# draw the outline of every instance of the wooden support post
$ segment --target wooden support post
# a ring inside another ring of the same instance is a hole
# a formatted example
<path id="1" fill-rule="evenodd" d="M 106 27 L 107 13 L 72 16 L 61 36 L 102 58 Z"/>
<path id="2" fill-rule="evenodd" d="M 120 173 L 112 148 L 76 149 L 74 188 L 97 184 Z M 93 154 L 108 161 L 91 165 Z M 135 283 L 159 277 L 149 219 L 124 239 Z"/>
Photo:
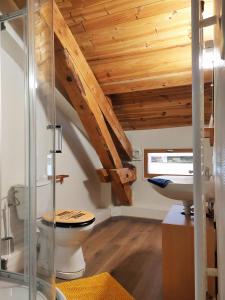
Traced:
<path id="1" fill-rule="evenodd" d="M 210 146 L 213 146 L 214 144 L 214 128 L 204 128 L 204 138 L 209 138 L 210 144 Z"/>
<path id="2" fill-rule="evenodd" d="M 69 53 L 65 50 L 60 51 L 56 51 L 55 55 L 56 75 L 61 84 L 65 89 L 70 99 L 71 104 L 76 110 L 83 124 L 92 144 L 96 151 L 104 167 L 108 169 L 113 167 L 120 168 L 122 167 L 122 163 L 116 149 L 105 122 L 103 115 L 92 94 L 87 86 L 83 84 L 75 70 L 73 60 Z"/>
<path id="3" fill-rule="evenodd" d="M 128 183 L 132 184 L 136 179 L 136 168 L 134 167 L 135 168 L 130 168 L 112 169 L 107 170 L 105 169 L 99 169 L 98 168 L 97 173 L 99 177 L 102 182 L 110 182 L 113 180 L 114 176 L 118 177 L 119 175 L 120 181 L 123 184 Z"/>
<path id="4" fill-rule="evenodd" d="M 97 173 L 101 182 L 106 183 L 111 182 L 111 178 L 109 173 L 106 169 L 102 168 L 103 169 L 99 169 L 98 168 Z"/>
<path id="5" fill-rule="evenodd" d="M 113 176 L 118 176 L 120 178 L 120 182 L 124 184 L 129 183 L 131 184 L 132 183 L 135 181 L 136 181 L 136 169 L 122 168 L 124 169 L 112 169 L 108 171 L 113 179 Z"/>

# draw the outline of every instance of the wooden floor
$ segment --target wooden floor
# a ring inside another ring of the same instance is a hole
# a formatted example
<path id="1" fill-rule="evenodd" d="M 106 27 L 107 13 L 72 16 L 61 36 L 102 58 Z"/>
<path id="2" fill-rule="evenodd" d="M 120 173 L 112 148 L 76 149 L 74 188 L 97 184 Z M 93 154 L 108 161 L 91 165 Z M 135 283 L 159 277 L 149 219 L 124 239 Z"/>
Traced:
<path id="1" fill-rule="evenodd" d="M 124 217 L 111 219 L 96 227 L 95 229 L 83 246 L 83 249 L 87 265 L 85 276 L 89 276 L 103 272 L 109 272 L 115 278 L 134 296 L 136 300 L 162 300 L 162 265 L 161 242 L 161 224 L 157 222 Z"/>

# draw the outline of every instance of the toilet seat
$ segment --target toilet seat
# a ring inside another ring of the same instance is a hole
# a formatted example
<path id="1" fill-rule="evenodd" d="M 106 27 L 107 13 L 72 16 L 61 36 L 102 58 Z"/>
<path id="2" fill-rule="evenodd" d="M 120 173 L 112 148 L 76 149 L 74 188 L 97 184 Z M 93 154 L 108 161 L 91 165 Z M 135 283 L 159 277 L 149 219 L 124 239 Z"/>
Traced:
<path id="1" fill-rule="evenodd" d="M 55 223 L 56 227 L 70 228 L 87 226 L 91 224 L 95 221 L 95 215 L 90 212 L 83 210 L 56 210 L 55 213 Z M 52 212 L 48 212 L 42 216 L 42 220 L 46 223 L 52 223 Z"/>

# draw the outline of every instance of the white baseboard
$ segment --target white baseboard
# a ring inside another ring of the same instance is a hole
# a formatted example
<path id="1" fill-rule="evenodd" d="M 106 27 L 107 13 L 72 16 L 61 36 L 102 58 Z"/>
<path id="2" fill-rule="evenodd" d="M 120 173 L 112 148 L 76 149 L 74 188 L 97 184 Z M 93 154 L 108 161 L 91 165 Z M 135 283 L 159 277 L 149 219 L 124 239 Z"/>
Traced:
<path id="1" fill-rule="evenodd" d="M 111 208 L 109 207 L 110 208 L 96 209 L 96 211 L 94 212 L 96 220 L 95 223 L 96 225 L 103 222 L 111 217 Z"/>
<path id="2" fill-rule="evenodd" d="M 126 206 L 115 206 L 111 207 L 102 209 L 96 209 L 95 213 L 96 221 L 96 225 L 101 223 L 110 218 L 110 217 L 125 216 L 135 217 L 140 218 L 158 220 L 163 220 L 168 212 L 168 209 L 148 208 L 144 207 Z"/>
<path id="3" fill-rule="evenodd" d="M 163 220 L 168 212 L 168 210 L 166 209 L 156 209 L 143 207 L 125 206 L 121 206 L 119 207 L 111 207 L 111 215 L 112 217 L 119 216 L 126 216 L 142 218 L 148 219 Z"/>

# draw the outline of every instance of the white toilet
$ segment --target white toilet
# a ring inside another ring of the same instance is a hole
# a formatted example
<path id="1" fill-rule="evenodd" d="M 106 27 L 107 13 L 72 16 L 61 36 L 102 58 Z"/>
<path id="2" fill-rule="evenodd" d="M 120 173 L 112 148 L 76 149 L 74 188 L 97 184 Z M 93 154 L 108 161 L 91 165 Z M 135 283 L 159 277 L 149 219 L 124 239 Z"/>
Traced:
<path id="1" fill-rule="evenodd" d="M 85 269 L 85 263 L 82 248 L 82 244 L 87 238 L 94 227 L 95 220 L 95 216 L 91 213 L 86 211 L 80 210 L 57 210 L 55 214 L 56 215 L 55 219 L 56 223 L 55 232 L 55 255 L 56 277 L 63 279 L 73 279 L 78 278 L 83 276 Z M 41 223 L 38 226 L 41 232 L 40 237 L 48 238 L 46 234 L 48 232 L 49 224 L 51 224 L 51 218 L 48 213 L 43 215 Z"/>
<path id="2" fill-rule="evenodd" d="M 95 223 L 95 217 L 92 213 L 82 210 L 67 210 L 57 210 L 55 213 L 55 261 L 56 277 L 63 279 L 73 279 L 81 277 L 84 273 L 85 269 L 85 263 L 82 249 L 82 245 L 89 235 L 93 228 Z M 40 251 L 38 265 L 44 269 L 45 269 L 49 261 L 45 253 L 50 253 L 47 248 L 52 237 L 52 217 L 53 213 L 48 205 L 48 198 L 51 194 L 51 186 L 50 181 L 46 180 L 37 183 L 37 226 L 40 232 Z M 17 207 L 18 217 L 24 220 L 24 204 L 25 188 L 21 185 L 15 186 L 15 196 L 19 204 Z"/>

